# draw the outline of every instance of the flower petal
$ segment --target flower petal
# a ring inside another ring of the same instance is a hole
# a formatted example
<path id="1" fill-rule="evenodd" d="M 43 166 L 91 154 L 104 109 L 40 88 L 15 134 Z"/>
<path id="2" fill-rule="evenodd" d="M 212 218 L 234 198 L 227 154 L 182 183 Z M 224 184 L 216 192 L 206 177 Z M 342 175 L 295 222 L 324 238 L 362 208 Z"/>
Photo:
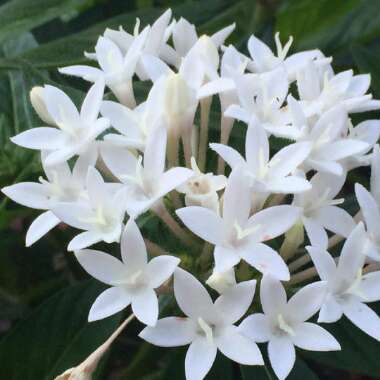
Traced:
<path id="1" fill-rule="evenodd" d="M 27 232 L 26 237 L 26 246 L 28 247 L 37 241 L 49 231 L 60 223 L 60 221 L 51 211 L 47 211 L 38 216 L 33 222 L 30 226 Z"/>
<path id="2" fill-rule="evenodd" d="M 280 281 L 269 275 L 265 275 L 262 280 L 260 287 L 260 297 L 261 303 L 264 313 L 268 316 L 275 316 L 280 313 L 285 307 L 287 302 L 287 298 L 285 290 Z"/>
<path id="3" fill-rule="evenodd" d="M 208 146 L 214 151 L 232 168 L 233 168 L 240 165 L 245 165 L 246 163 L 243 157 L 234 149 L 226 145 L 214 143 L 212 143 Z"/>
<path id="4" fill-rule="evenodd" d="M 234 249 L 221 246 L 216 246 L 214 250 L 215 269 L 219 272 L 224 272 L 231 269 L 232 268 L 239 263 L 241 259 L 239 255 L 238 254 L 237 250 Z"/>
<path id="5" fill-rule="evenodd" d="M 261 353 L 257 345 L 251 340 L 242 334 L 240 334 L 238 328 L 235 326 L 227 326 L 229 327 L 223 328 L 222 332 L 215 337 L 215 342 L 218 348 L 225 356 L 234 361 L 240 364 L 247 365 L 263 365 L 264 363 Z"/>
<path id="6" fill-rule="evenodd" d="M 86 231 L 79 234 L 72 239 L 68 245 L 67 250 L 69 251 L 73 251 L 80 250 L 86 248 L 103 240 L 102 235 L 97 232 L 93 231 Z"/>
<path id="7" fill-rule="evenodd" d="M 157 320 L 157 324 L 153 327 L 147 327 L 143 329 L 139 335 L 139 337 L 152 344 L 163 347 L 176 347 L 190 344 L 197 336 L 196 329 L 196 323 L 192 320 L 188 318 L 170 317 Z"/>
<path id="8" fill-rule="evenodd" d="M 40 150 L 52 150 L 59 149 L 64 146 L 66 139 L 65 134 L 60 130 L 56 128 L 44 127 L 40 127 L 27 130 L 9 139 L 15 144 L 26 148 Z"/>
<path id="9" fill-rule="evenodd" d="M 263 343 L 269 341 L 271 338 L 272 334 L 270 321 L 267 316 L 261 313 L 256 313 L 245 318 L 239 326 L 239 329 L 241 333 L 254 341 L 258 343 Z"/>
<path id="10" fill-rule="evenodd" d="M 365 297 L 364 302 L 374 302 L 380 300 L 380 272 L 376 270 L 376 272 L 369 273 L 363 276 L 362 280 L 359 286 L 359 294 L 363 294 Z"/>
<path id="11" fill-rule="evenodd" d="M 5 187 L 1 190 L 4 194 L 15 202 L 27 207 L 44 210 L 49 209 L 49 192 L 47 187 L 39 183 L 27 182 L 20 183 Z"/>
<path id="12" fill-rule="evenodd" d="M 146 288 L 140 292 L 132 295 L 132 308 L 133 312 L 138 320 L 145 324 L 149 326 L 153 326 L 157 323 L 158 315 L 159 311 L 158 300 L 157 296 L 154 290 L 150 288 Z"/>
<path id="13" fill-rule="evenodd" d="M 92 306 L 90 310 L 88 318 L 89 322 L 90 322 L 102 319 L 117 313 L 125 308 L 129 305 L 131 301 L 130 296 L 125 290 L 119 287 L 111 287 L 100 294 L 95 301 Z"/>
<path id="14" fill-rule="evenodd" d="M 312 246 L 315 247 L 323 249 L 327 249 L 328 243 L 328 236 L 326 232 L 322 226 L 311 218 L 308 218 L 304 217 L 303 220 L 304 227 L 306 231 L 307 235 Z"/>
<path id="15" fill-rule="evenodd" d="M 331 281 L 335 278 L 337 269 L 336 266 L 335 261 L 329 253 L 321 248 L 308 246 L 306 248 L 312 260 L 314 265 L 318 272 L 319 277 L 324 281 Z"/>
<path id="16" fill-rule="evenodd" d="M 99 78 L 95 83 L 89 90 L 82 104 L 80 115 L 82 120 L 88 123 L 92 123 L 96 121 L 99 113 L 101 103 L 103 99 L 105 84 L 103 78 Z"/>
<path id="17" fill-rule="evenodd" d="M 180 259 L 172 256 L 167 255 L 163 255 L 158 257 L 153 258 L 148 264 L 145 273 L 148 275 L 150 286 L 155 289 L 162 285 L 166 281 L 167 281 L 174 272 L 176 268 L 180 262 Z"/>
<path id="18" fill-rule="evenodd" d="M 135 221 L 131 218 L 127 223 L 121 239 L 121 253 L 123 262 L 127 265 L 128 269 L 131 273 L 144 269 L 147 263 L 147 253 L 145 243 L 140 231 Z"/>
<path id="19" fill-rule="evenodd" d="M 292 338 L 294 345 L 302 349 L 313 351 L 333 351 L 342 349 L 338 342 L 328 331 L 314 323 L 304 322 L 306 323 L 302 323 L 295 328 L 295 334 Z"/>
<path id="20" fill-rule="evenodd" d="M 275 373 L 279 380 L 284 380 L 288 376 L 294 365 L 296 357 L 295 353 L 295 349 L 293 343 L 288 337 L 275 336 L 271 338 L 268 344 L 268 353 L 271 365 Z"/>
<path id="21" fill-rule="evenodd" d="M 185 362 L 185 372 L 187 380 L 203 380 L 207 374 L 210 370 L 214 362 L 217 353 L 217 349 L 216 345 L 209 343 L 205 337 L 199 337 L 191 343 L 186 355 Z"/>
<path id="22" fill-rule="evenodd" d="M 332 323 L 337 321 L 342 317 L 343 313 L 341 305 L 337 302 L 334 296 L 330 294 L 328 294 L 323 304 L 319 313 L 318 322 L 327 323 Z"/>

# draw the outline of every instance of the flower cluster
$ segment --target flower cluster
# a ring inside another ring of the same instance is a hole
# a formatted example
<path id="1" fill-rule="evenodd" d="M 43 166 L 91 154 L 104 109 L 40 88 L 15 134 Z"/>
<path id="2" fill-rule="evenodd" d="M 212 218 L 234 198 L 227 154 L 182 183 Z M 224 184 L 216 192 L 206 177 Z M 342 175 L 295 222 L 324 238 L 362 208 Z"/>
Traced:
<path id="1" fill-rule="evenodd" d="M 9 198 L 28 207 L 43 210 L 27 231 L 26 244 L 31 245 L 61 222 L 82 231 L 68 245 L 82 267 L 92 276 L 110 287 L 98 296 L 90 311 L 89 321 L 98 320 L 118 312 L 130 305 L 137 319 L 146 325 L 139 336 L 152 344 L 167 347 L 189 345 L 185 362 L 186 379 L 202 380 L 211 368 L 218 350 L 233 361 L 246 365 L 263 365 L 263 359 L 257 344 L 267 342 L 270 364 L 280 380 L 287 378 L 295 362 L 295 348 L 316 351 L 340 350 L 339 342 L 319 324 L 336 322 L 344 315 L 361 330 L 380 341 L 380 319 L 366 304 L 380 299 L 380 153 L 379 148 L 380 124 L 379 120 L 366 120 L 354 126 L 350 115 L 380 109 L 380 102 L 367 93 L 370 83 L 370 75 L 355 75 L 349 70 L 336 74 L 331 65 L 332 60 L 317 49 L 289 55 L 292 38 L 283 46 L 277 33 L 275 37 L 276 52 L 252 35 L 249 39 L 247 55 L 225 42 L 235 27 L 231 25 L 210 36 L 198 36 L 195 27 L 185 19 L 174 20 L 169 10 L 141 31 L 138 19 L 132 33 L 107 29 L 97 42 L 94 53 L 85 53 L 95 64 L 64 67 L 58 70 L 63 74 L 79 77 L 93 83 L 79 110 L 65 93 L 53 86 L 35 87 L 31 93 L 32 105 L 46 126 L 30 129 L 12 138 L 15 144 L 40 151 L 45 177 L 36 182 L 20 183 L 1 189 Z M 143 238 L 138 226 L 141 215 L 148 212 L 161 219 L 194 259 L 181 261 L 175 251 L 169 256 L 157 244 Z M 371 191 L 356 183 L 355 192 L 361 211 L 354 217 L 342 208 L 343 198 L 337 198 L 345 184 L 348 170 L 371 164 Z M 171 290 L 184 316 L 159 318 L 158 293 Z M 121 242 L 121 261 L 109 254 L 87 248 L 101 241 L 108 243 Z M 229 145 L 232 127 L 246 131 L 244 153 Z M 219 124 L 219 143 L 209 143 L 209 120 L 216 110 Z M 136 81 L 150 87 L 145 101 L 137 103 L 134 91 Z M 257 283 L 260 287 L 259 302 L 252 304 Z M 110 100 L 103 100 L 105 87 L 111 92 Z M 284 146 L 273 154 L 274 141 Z M 344 239 L 345 243 L 337 253 L 337 244 Z M 199 280 L 209 286 L 212 297 Z M 318 321 L 308 321 L 318 313 Z M 148 260 L 147 249 L 154 257 Z"/>

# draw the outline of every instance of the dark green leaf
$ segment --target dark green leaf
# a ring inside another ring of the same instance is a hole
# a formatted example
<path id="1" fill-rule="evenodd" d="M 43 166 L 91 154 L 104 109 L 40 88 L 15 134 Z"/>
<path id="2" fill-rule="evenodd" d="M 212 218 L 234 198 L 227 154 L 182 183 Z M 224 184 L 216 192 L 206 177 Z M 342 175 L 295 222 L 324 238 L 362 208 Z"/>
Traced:
<path id="1" fill-rule="evenodd" d="M 50 380 L 64 371 L 78 364 L 82 361 L 111 335 L 116 328 L 120 319 L 119 315 L 100 321 L 91 323 L 87 322 L 88 311 L 93 301 L 103 288 L 93 281 L 88 281 L 63 290 L 51 298 L 39 307 L 26 319 L 22 321 L 4 338 L 0 342 L 0 357 L 2 378 L 17 380 L 39 380 L 43 379 Z"/>

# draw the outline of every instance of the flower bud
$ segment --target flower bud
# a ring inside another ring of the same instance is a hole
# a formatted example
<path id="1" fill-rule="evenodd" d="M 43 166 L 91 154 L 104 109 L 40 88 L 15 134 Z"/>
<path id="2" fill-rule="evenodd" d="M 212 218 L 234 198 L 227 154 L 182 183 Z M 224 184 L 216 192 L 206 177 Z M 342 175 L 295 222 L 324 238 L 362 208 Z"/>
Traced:
<path id="1" fill-rule="evenodd" d="M 52 117 L 50 115 L 45 104 L 43 97 L 43 87 L 37 86 L 32 88 L 30 92 L 30 99 L 34 109 L 41 119 L 42 120 L 49 125 L 51 125 L 55 126 L 56 124 Z"/>

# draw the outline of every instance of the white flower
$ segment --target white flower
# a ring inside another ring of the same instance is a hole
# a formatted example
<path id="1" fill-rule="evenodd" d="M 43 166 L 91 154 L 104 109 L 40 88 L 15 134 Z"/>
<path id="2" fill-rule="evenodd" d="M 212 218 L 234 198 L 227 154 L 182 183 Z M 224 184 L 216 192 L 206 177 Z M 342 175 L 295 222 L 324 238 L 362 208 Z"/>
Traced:
<path id="1" fill-rule="evenodd" d="M 309 191 L 295 195 L 292 204 L 302 209 L 302 223 L 306 231 L 312 246 L 319 247 L 327 250 L 328 240 L 326 229 L 342 236 L 347 237 L 351 232 L 355 226 L 353 218 L 343 209 L 335 206 L 343 203 L 345 199 L 334 199 L 342 188 L 346 180 L 346 176 L 338 176 L 328 173 L 318 172 L 309 180 L 312 187 Z"/>
<path id="2" fill-rule="evenodd" d="M 141 157 L 136 157 L 126 149 L 122 149 L 111 146 L 104 146 L 100 151 L 106 165 L 119 180 L 126 185 L 128 191 L 126 203 L 126 210 L 131 217 L 136 217 L 149 209 L 158 201 L 168 193 L 187 181 L 193 175 L 193 171 L 187 168 L 177 167 L 165 171 L 166 145 L 167 135 L 165 126 L 159 125 L 148 137 L 146 144 L 143 163 Z"/>
<path id="3" fill-rule="evenodd" d="M 75 252 L 78 261 L 89 274 L 98 280 L 112 286 L 98 296 L 91 308 L 88 318 L 90 322 L 108 317 L 122 310 L 131 304 L 133 312 L 140 321 L 150 326 L 154 326 L 157 321 L 159 309 L 157 296 L 154 290 L 162 285 L 172 275 L 180 260 L 176 257 L 165 255 L 153 258 L 149 263 L 145 244 L 142 236 L 135 222 L 131 218 L 127 224 L 121 240 L 121 261 L 110 255 L 99 251 L 91 250 L 84 250 Z"/>
<path id="4" fill-rule="evenodd" d="M 344 315 L 355 325 L 367 334 L 380 341 L 380 319 L 378 315 L 365 304 L 368 302 L 372 302 L 380 300 L 380 272 L 373 272 L 362 276 L 362 268 L 365 260 L 366 242 L 366 236 L 363 224 L 359 223 L 344 244 L 337 266 L 332 256 L 326 251 L 312 247 L 307 247 L 309 253 L 321 279 L 328 282 L 328 291 L 320 312 L 318 321 L 329 323 L 337 321 Z"/>
<path id="5" fill-rule="evenodd" d="M 199 169 L 193 156 L 191 159 L 191 165 L 194 175 L 185 183 L 177 188 L 177 191 L 185 194 L 185 202 L 186 206 L 200 206 L 208 208 L 218 213 L 219 211 L 219 198 L 217 192 L 225 188 L 227 181 L 226 177 L 223 175 L 214 175 L 211 173 L 202 173 Z"/>
<path id="6" fill-rule="evenodd" d="M 370 180 L 371 192 L 377 203 L 378 204 L 380 204 L 380 148 L 378 144 L 377 143 L 374 147 L 371 162 L 371 176 Z"/>
<path id="7" fill-rule="evenodd" d="M 303 178 L 291 175 L 302 163 L 308 156 L 311 150 L 311 143 L 305 142 L 291 144 L 281 150 L 270 159 L 269 158 L 270 149 L 267 135 L 262 126 L 258 123 L 251 123 L 247 131 L 245 143 L 245 159 L 241 156 L 239 152 L 226 145 L 211 143 L 210 148 L 217 152 L 227 163 L 232 168 L 240 166 L 252 178 L 252 190 L 256 192 L 265 193 L 296 193 L 303 192 L 311 188 L 309 182 Z"/>
<path id="8" fill-rule="evenodd" d="M 246 365 L 264 365 L 261 354 L 256 344 L 238 332 L 238 328 L 234 324 L 245 314 L 253 299 L 256 284 L 256 280 L 242 282 L 231 288 L 218 298 L 214 303 L 206 290 L 198 280 L 190 274 L 180 269 L 176 269 L 174 276 L 174 293 L 179 306 L 185 314 L 185 318 L 171 317 L 160 319 L 155 327 L 147 327 L 138 335 L 143 339 L 158 346 L 169 347 L 181 346 L 190 344 L 185 361 L 186 380 L 203 380 L 212 366 L 218 350 L 231 360 Z"/>
<path id="9" fill-rule="evenodd" d="M 53 213 L 61 220 L 65 223 L 71 226 L 86 231 L 81 233 L 72 239 L 68 246 L 68 251 L 78 250 L 89 246 L 98 242 L 103 241 L 110 243 L 119 241 L 125 215 L 126 193 L 125 189 L 118 186 L 114 188 L 105 183 L 99 172 L 93 167 L 89 167 L 86 179 L 86 188 L 87 200 L 59 202 L 52 208 Z"/>
<path id="10" fill-rule="evenodd" d="M 254 341 L 262 343 L 268 341 L 268 352 L 271 365 L 277 377 L 282 380 L 287 377 L 294 365 L 296 356 L 294 346 L 307 350 L 316 351 L 325 351 L 340 350 L 340 345 L 330 333 L 315 323 L 305 322 L 319 310 L 326 292 L 326 283 L 318 282 L 307 285 L 300 290 L 291 298 L 287 301 L 285 290 L 281 283 L 269 276 L 264 276 L 260 288 L 260 297 L 264 314 L 260 313 L 254 314 L 246 318 L 239 326 L 239 330 Z"/>
<path id="11" fill-rule="evenodd" d="M 100 36 L 95 47 L 95 52 L 96 59 L 100 67 L 100 69 L 91 66 L 77 65 L 58 69 L 60 73 L 80 77 L 87 81 L 94 82 L 102 79 L 111 90 L 120 102 L 130 107 L 134 107 L 136 104 L 133 91 L 132 82 L 132 78 L 135 72 L 137 62 L 141 55 L 141 52 L 149 31 L 148 26 L 133 42 L 125 56 L 117 45 L 110 39 Z"/>
<path id="12" fill-rule="evenodd" d="M 358 75 L 353 76 L 353 70 L 348 70 L 335 75 L 331 68 L 323 70 L 319 70 L 315 63 L 311 61 L 302 69 L 298 72 L 297 79 L 297 84 L 300 100 L 304 101 L 308 115 L 315 114 L 321 114 L 325 111 L 339 105 L 344 106 L 348 113 L 354 113 L 375 110 L 380 108 L 380 101 L 372 99 L 372 94 L 366 94 L 370 86 L 370 75 L 366 74 Z"/>
<path id="13" fill-rule="evenodd" d="M 365 224 L 367 233 L 367 249 L 364 253 L 373 260 L 380 262 L 380 232 L 379 228 L 380 224 L 380 210 L 379 205 L 374 197 L 363 186 L 356 182 L 355 187 L 355 194 L 361 210 Z"/>
<path id="14" fill-rule="evenodd" d="M 292 35 L 284 46 L 281 44 L 279 31 L 275 35 L 275 39 L 277 54 L 276 56 L 267 45 L 253 35 L 252 35 L 248 41 L 248 49 L 252 60 L 248 65 L 248 69 L 256 73 L 262 73 L 274 70 L 279 67 L 284 67 L 286 71 L 289 81 L 295 81 L 298 72 L 307 65 L 309 61 L 314 61 L 316 65 L 323 65 L 331 62 L 331 58 L 325 58 L 320 50 L 312 50 L 296 53 L 286 58 L 293 41 Z"/>
<path id="15" fill-rule="evenodd" d="M 43 165 L 47 180 L 40 177 L 40 183 L 28 182 L 19 183 L 11 186 L 3 187 L 2 192 L 14 201 L 27 207 L 36 209 L 47 210 L 35 219 L 29 228 L 26 235 L 26 246 L 32 245 L 53 228 L 60 223 L 60 219 L 51 211 L 55 206 L 57 202 L 68 201 L 74 202 L 84 196 L 85 190 L 85 177 L 88 167 L 95 164 L 97 156 L 97 152 L 93 149 L 78 158 L 74 166 L 72 171 L 66 162 L 58 165 L 50 166 Z"/>
<path id="16" fill-rule="evenodd" d="M 45 122 L 50 122 L 52 127 L 43 127 L 33 128 L 17 135 L 10 140 L 16 144 L 27 148 L 47 151 L 48 153 L 44 159 L 45 164 L 49 166 L 58 164 L 68 160 L 73 156 L 82 154 L 92 147 L 97 136 L 107 128 L 109 127 L 109 121 L 103 117 L 98 119 L 98 115 L 104 91 L 104 81 L 100 79 L 91 87 L 85 98 L 79 113 L 76 107 L 68 96 L 58 88 L 48 85 L 35 91 L 33 97 L 38 99 L 34 99 L 34 105 L 38 104 L 36 110 Z"/>
<path id="17" fill-rule="evenodd" d="M 240 168 L 235 168 L 230 175 L 224 194 L 223 209 L 223 217 L 208 209 L 196 206 L 186 207 L 175 211 L 181 220 L 191 231 L 205 240 L 215 245 L 214 255 L 216 272 L 223 272 L 238 264 L 242 259 L 261 272 L 270 273 L 279 279 L 288 280 L 289 276 L 288 268 L 280 256 L 270 247 L 261 242 L 270 240 L 284 233 L 296 222 L 300 215 L 299 211 L 296 207 L 285 205 L 267 208 L 249 217 L 251 206 L 251 194 L 249 186 L 249 179 Z"/>

